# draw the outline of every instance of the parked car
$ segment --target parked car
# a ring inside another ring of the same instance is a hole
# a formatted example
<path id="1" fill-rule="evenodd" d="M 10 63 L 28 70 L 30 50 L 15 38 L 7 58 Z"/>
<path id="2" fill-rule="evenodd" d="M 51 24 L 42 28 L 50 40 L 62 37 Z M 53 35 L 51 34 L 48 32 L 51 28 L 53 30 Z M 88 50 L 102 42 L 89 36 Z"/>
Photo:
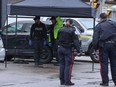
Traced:
<path id="1" fill-rule="evenodd" d="M 33 56 L 33 46 L 29 46 L 29 43 L 28 45 L 30 30 L 31 26 L 34 22 L 30 20 L 26 21 L 18 21 L 18 22 L 16 26 L 16 22 L 12 23 L 8 25 L 3 28 L 2 29 L 1 35 L 3 40 L 4 46 L 8 51 L 6 55 L 7 59 L 9 59 L 9 60 L 15 56 L 22 57 L 22 56 L 25 57 L 29 58 L 29 57 Z M 98 55 L 93 54 L 94 50 L 93 50 L 92 46 L 91 42 L 92 44 L 93 27 L 93 19 L 84 19 L 72 18 L 74 22 L 73 26 L 77 28 L 76 29 L 80 35 L 81 45 L 82 43 L 81 47 L 83 52 L 87 55 L 89 55 L 94 62 L 98 62 Z M 41 61 L 45 63 L 47 63 L 51 61 L 52 60 L 55 53 L 56 52 L 52 52 L 52 50 L 50 46 L 45 46 L 42 52 L 41 57 Z M 44 23 L 45 23 L 48 30 L 51 23 L 49 20 L 45 20 L 45 18 L 43 22 Z M 64 18 L 63 20 L 65 23 L 66 18 Z M 7 48 L 6 45 L 6 40 L 7 42 Z M 16 28 L 17 25 L 17 30 Z M 6 39 L 7 36 L 7 41 Z"/>
<path id="2" fill-rule="evenodd" d="M 5 55 L 5 50 L 3 46 L 3 42 L 1 38 L 1 35 L 0 38 L 0 61 L 4 61 Z"/>
<path id="3" fill-rule="evenodd" d="M 94 19 L 90 18 L 71 18 L 73 21 L 73 26 L 76 26 L 76 30 L 77 28 L 80 33 L 78 33 L 80 37 L 81 43 L 81 49 L 84 54 L 91 57 L 92 61 L 94 62 L 98 62 L 99 61 L 98 56 L 98 51 L 95 52 L 92 46 L 92 40 L 94 28 L 93 29 L 94 25 Z M 66 19 L 69 19 L 67 18 L 62 18 L 62 19 L 65 23 Z M 99 24 L 97 23 L 99 22 L 95 21 L 95 25 Z M 49 20 L 49 19 L 50 18 L 46 19 Z"/>
<path id="4" fill-rule="evenodd" d="M 98 60 L 98 52 L 99 51 L 95 52 L 92 46 L 92 40 L 94 28 L 93 29 L 94 25 L 94 20 L 90 18 L 85 18 L 87 19 L 83 18 L 73 18 L 73 20 L 75 20 L 78 24 L 77 28 L 85 31 L 80 34 L 81 42 L 81 46 L 82 50 L 85 54 L 86 55 L 91 57 L 92 61 L 97 62 L 98 62 L 99 58 Z M 95 21 L 95 25 L 99 24 L 97 23 L 99 22 Z"/>
<path id="5" fill-rule="evenodd" d="M 31 47 L 28 43 L 29 41 L 30 29 L 31 27 L 34 22 L 35 21 L 18 21 L 18 22 L 16 26 L 16 22 L 10 24 L 2 28 L 1 36 L 3 41 L 4 46 L 7 51 L 6 56 L 7 60 L 11 60 L 14 57 L 27 57 L 25 58 L 33 57 L 34 50 L 32 45 Z M 51 61 L 52 59 L 52 55 L 51 48 L 48 46 L 44 46 L 44 49 L 42 50 L 41 59 L 42 62 L 47 63 Z M 42 22 L 46 24 L 46 28 L 47 27 L 51 24 L 48 22 Z M 16 27 L 17 26 L 17 29 Z"/>

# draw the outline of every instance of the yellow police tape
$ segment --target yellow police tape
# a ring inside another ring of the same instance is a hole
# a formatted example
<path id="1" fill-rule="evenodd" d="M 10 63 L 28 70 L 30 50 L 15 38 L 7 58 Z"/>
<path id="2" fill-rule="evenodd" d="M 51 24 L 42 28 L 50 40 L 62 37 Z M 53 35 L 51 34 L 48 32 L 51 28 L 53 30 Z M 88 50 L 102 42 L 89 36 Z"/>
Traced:
<path id="1" fill-rule="evenodd" d="M 92 38 L 92 36 L 81 35 L 80 37 L 81 39 L 86 38 Z"/>

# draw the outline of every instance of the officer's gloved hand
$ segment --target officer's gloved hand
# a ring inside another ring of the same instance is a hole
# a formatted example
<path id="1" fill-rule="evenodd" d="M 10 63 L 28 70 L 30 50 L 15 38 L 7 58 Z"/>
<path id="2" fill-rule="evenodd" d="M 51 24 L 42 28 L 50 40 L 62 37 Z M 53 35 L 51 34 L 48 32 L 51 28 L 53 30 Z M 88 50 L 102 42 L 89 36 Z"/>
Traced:
<path id="1" fill-rule="evenodd" d="M 81 50 L 77 52 L 77 56 L 79 57 L 83 55 L 83 54 L 82 50 Z"/>
<path id="2" fill-rule="evenodd" d="M 32 40 L 29 40 L 29 45 L 32 46 Z"/>
<path id="3" fill-rule="evenodd" d="M 78 54 L 77 52 L 77 56 L 80 57 L 81 55 L 80 51 Z"/>
<path id="4" fill-rule="evenodd" d="M 52 46 L 52 43 L 49 43 L 48 41 L 48 45 L 51 46 Z"/>

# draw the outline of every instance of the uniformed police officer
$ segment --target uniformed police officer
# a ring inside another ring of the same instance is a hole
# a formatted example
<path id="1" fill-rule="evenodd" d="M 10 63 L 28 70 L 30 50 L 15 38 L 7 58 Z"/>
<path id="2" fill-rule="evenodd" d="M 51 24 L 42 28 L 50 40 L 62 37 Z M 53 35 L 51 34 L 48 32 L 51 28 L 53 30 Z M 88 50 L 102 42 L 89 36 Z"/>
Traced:
<path id="1" fill-rule="evenodd" d="M 111 67 L 112 79 L 115 85 L 116 85 L 116 23 L 110 20 L 107 20 L 107 15 L 105 13 L 101 13 L 100 16 L 100 23 L 96 26 L 93 37 L 93 46 L 95 50 L 100 49 L 100 57 L 101 71 L 102 83 L 99 84 L 102 86 L 108 86 L 109 84 L 108 69 L 108 59 L 109 57 Z"/>
<path id="2" fill-rule="evenodd" d="M 63 27 L 63 28 L 59 30 L 58 35 L 58 45 L 59 43 L 58 48 L 58 56 L 60 60 L 60 79 L 61 85 L 73 85 L 75 84 L 71 82 L 71 77 L 73 62 L 74 58 L 72 56 L 72 49 L 73 45 L 76 47 L 78 54 L 80 51 L 79 39 L 75 39 L 75 28 L 71 25 L 73 24 L 73 20 L 69 19 L 67 19 L 66 22 L 65 27 Z"/>
<path id="3" fill-rule="evenodd" d="M 45 25 L 46 24 L 43 24 L 40 20 L 40 16 L 36 16 L 34 19 L 35 23 L 32 25 L 30 33 L 30 44 L 32 40 L 33 41 L 34 49 L 34 53 L 35 65 L 42 65 L 42 63 L 40 61 L 40 54 L 42 50 L 44 42 L 47 38 L 47 31 Z"/>

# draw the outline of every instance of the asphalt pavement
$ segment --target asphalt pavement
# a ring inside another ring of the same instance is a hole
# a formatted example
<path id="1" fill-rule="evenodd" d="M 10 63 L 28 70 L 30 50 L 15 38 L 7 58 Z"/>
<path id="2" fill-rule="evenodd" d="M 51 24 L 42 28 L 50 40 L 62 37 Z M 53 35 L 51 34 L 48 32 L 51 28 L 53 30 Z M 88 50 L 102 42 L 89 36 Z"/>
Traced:
<path id="1" fill-rule="evenodd" d="M 35 67 L 33 62 L 29 62 L 29 64 L 23 64 L 13 63 L 13 61 L 9 62 L 8 63 L 8 67 L 6 68 L 4 67 L 4 63 L 0 63 L 0 87 L 67 87 L 65 86 L 61 86 L 59 80 L 59 68 L 58 66 L 54 66 L 51 62 L 51 64 L 44 64 L 43 67 Z M 88 57 L 84 57 L 85 56 L 81 57 L 77 57 L 73 67 L 72 80 L 75 84 L 74 86 L 67 86 L 70 87 L 101 87 L 99 85 L 101 81 L 100 72 L 100 68 L 99 63 L 95 63 L 94 67 L 94 71 L 92 71 L 92 63 L 90 58 Z M 110 80 L 110 86 L 108 87 L 115 87 L 112 81 L 112 80 Z M 111 79 L 111 77 L 110 73 L 109 72 L 110 78 Z M 80 61 L 77 61 L 78 60 Z"/>

